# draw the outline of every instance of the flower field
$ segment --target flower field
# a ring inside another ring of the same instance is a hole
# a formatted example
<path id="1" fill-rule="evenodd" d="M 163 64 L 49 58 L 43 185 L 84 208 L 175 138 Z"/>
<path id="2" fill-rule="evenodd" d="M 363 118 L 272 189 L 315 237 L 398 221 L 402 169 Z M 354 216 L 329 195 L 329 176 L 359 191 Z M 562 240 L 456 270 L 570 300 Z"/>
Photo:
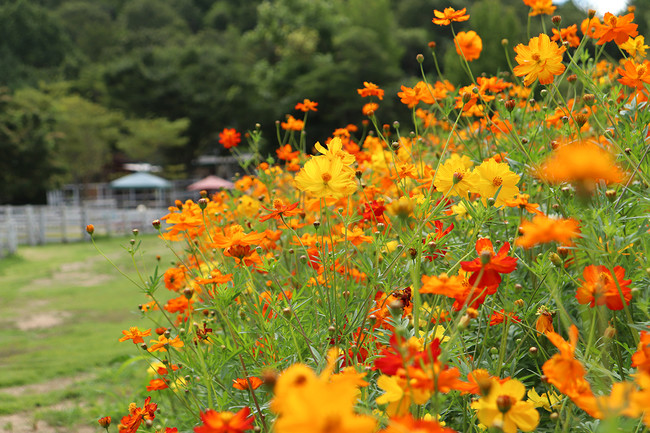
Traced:
<path id="1" fill-rule="evenodd" d="M 650 68 L 643 36 L 638 35 L 633 10 L 623 15 L 587 16 L 582 24 L 565 27 L 548 0 L 525 0 L 532 13 L 553 24 L 551 30 L 514 47 L 501 42 L 513 68 L 496 76 L 473 76 L 468 64 L 482 54 L 481 34 L 454 31 L 454 23 L 472 20 L 465 10 L 434 11 L 432 25 L 444 26 L 455 36 L 456 50 L 471 83 L 463 87 L 423 70 L 422 81 L 391 96 L 377 83 L 361 82 L 356 96 L 363 122 L 339 126 L 324 143 L 306 142 L 309 117 L 319 115 L 318 103 L 305 98 L 277 129 L 278 150 L 266 160 L 257 154 L 262 138 L 259 126 L 244 133 L 225 127 L 220 144 L 237 153 L 244 139 L 257 158 L 236 181 L 236 189 L 171 206 L 167 215 L 153 222 L 164 244 L 174 252 L 174 265 L 130 280 L 144 292 L 140 310 L 152 325 L 127 328 L 119 340 L 147 359 L 151 377 L 142 401 L 124 403 L 124 412 L 98 420 L 107 430 L 205 433 L 274 432 L 370 433 L 435 432 L 642 432 L 650 428 L 649 201 L 650 169 L 648 136 Z M 397 97 L 412 114 L 412 124 L 404 125 L 381 118 L 382 100 Z M 604 46 L 618 45 L 620 63 L 604 53 Z M 140 243 L 135 237 L 129 252 L 135 257 Z"/>

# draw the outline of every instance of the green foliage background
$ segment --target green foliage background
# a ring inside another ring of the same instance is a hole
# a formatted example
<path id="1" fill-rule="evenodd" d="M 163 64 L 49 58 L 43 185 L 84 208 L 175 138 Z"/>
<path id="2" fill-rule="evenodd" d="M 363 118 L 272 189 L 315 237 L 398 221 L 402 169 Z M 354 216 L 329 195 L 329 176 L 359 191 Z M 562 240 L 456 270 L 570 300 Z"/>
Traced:
<path id="1" fill-rule="evenodd" d="M 508 50 L 542 31 L 542 19 L 550 30 L 550 16 L 536 17 L 525 23 L 528 9 L 521 0 L 482 0 L 469 2 L 457 0 L 262 0 L 0 0 L 0 151 L 9 156 L 0 161 L 0 203 L 43 202 L 46 190 L 65 182 L 88 182 L 110 179 L 114 160 L 148 161 L 169 168 L 182 162 L 185 176 L 191 172 L 193 160 L 201 153 L 223 154 L 217 142 L 219 131 L 228 126 L 244 131 L 261 122 L 266 137 L 275 137 L 275 121 L 292 112 L 295 104 L 305 98 L 319 102 L 319 112 L 310 118 L 307 141 L 324 140 L 334 128 L 361 121 L 361 100 L 354 91 L 369 80 L 385 88 L 387 96 L 378 113 L 386 121 L 400 120 L 409 115 L 395 95 L 401 84 L 418 81 L 421 72 L 414 56 L 425 53 L 424 69 L 435 79 L 435 70 L 427 43 L 434 40 L 444 76 L 455 84 L 464 82 L 449 28 L 432 24 L 433 9 L 469 7 L 470 21 L 456 24 L 456 31 L 474 29 L 484 41 L 482 57 L 471 64 L 475 73 L 494 74 L 508 69 L 502 39 L 509 39 Z M 581 22 L 587 14 L 568 1 L 557 8 L 564 25 Z M 647 28 L 650 15 L 642 10 L 642 0 L 634 0 L 638 5 L 637 20 L 641 34 Z M 269 140 L 266 151 L 271 152 L 275 143 Z"/>

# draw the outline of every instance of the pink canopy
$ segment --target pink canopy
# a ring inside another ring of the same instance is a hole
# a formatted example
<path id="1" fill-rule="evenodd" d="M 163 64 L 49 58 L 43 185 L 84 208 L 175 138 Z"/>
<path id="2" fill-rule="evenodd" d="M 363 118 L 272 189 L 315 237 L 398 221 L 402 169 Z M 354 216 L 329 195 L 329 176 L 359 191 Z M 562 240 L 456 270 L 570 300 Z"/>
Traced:
<path id="1" fill-rule="evenodd" d="M 194 190 L 198 191 L 203 190 L 208 190 L 231 189 L 235 187 L 233 183 L 219 177 L 212 175 L 210 175 L 201 180 L 196 182 L 192 184 L 187 187 L 188 190 Z"/>

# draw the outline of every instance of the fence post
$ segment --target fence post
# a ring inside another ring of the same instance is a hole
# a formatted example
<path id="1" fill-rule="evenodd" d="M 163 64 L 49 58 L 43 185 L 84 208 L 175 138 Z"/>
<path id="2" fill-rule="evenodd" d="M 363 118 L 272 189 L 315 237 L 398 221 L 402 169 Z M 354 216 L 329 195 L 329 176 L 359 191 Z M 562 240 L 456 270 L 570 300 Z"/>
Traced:
<path id="1" fill-rule="evenodd" d="M 42 245 L 46 243 L 46 228 L 45 224 L 46 224 L 44 212 L 44 207 L 41 206 L 37 207 L 38 225 L 38 243 Z"/>
<path id="2" fill-rule="evenodd" d="M 25 207 L 26 219 L 28 244 L 32 245 L 36 245 L 36 233 L 34 221 L 34 215 L 33 208 L 30 204 Z"/>
<path id="3" fill-rule="evenodd" d="M 7 220 L 7 251 L 8 255 L 15 253 L 17 250 L 18 244 L 18 240 L 16 224 L 12 216 L 12 209 L 10 205 L 5 208 L 5 213 Z"/>
<path id="4" fill-rule="evenodd" d="M 61 229 L 62 241 L 63 243 L 67 243 L 67 223 L 66 206 L 62 205 L 60 208 Z"/>
<path id="5" fill-rule="evenodd" d="M 83 240 L 90 240 L 90 237 L 87 235 L 86 228 L 89 223 L 88 222 L 88 217 L 86 207 L 84 203 L 82 201 L 80 208 L 81 233 L 82 239 Z"/>

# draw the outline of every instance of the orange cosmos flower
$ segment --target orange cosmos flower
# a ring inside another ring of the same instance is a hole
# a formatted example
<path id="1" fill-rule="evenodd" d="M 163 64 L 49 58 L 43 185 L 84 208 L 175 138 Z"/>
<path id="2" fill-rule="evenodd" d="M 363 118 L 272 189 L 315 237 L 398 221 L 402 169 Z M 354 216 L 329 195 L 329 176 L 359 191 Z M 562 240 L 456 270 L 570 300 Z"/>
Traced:
<path id="1" fill-rule="evenodd" d="M 601 305 L 605 304 L 610 310 L 620 310 L 624 308 L 623 299 L 628 306 L 632 297 L 630 286 L 631 280 L 624 280 L 625 274 L 625 270 L 620 266 L 614 267 L 614 275 L 604 266 L 600 266 L 590 265 L 585 268 L 583 272 L 584 281 L 577 291 L 576 298 L 580 304 L 589 304 L 592 308 L 596 305 Z"/>
<path id="2" fill-rule="evenodd" d="M 403 433 L 407 432 L 418 433 L 456 433 L 456 431 L 452 429 L 444 427 L 437 421 L 433 420 L 421 420 L 415 419 L 409 412 L 405 415 L 400 417 L 392 417 L 389 424 L 386 428 L 379 431 L 379 433 Z"/>
<path id="3" fill-rule="evenodd" d="M 300 209 L 296 209 L 299 203 L 297 202 L 289 205 L 285 205 L 283 201 L 279 199 L 275 199 L 273 202 L 273 209 L 269 209 L 263 206 L 263 208 L 271 213 L 263 216 L 259 218 L 259 221 L 262 222 L 266 221 L 272 218 L 279 221 L 283 217 L 287 217 L 295 215 L 300 213 L 302 211 Z"/>
<path id="4" fill-rule="evenodd" d="M 565 70 L 565 66 L 562 62 L 562 56 L 566 48 L 560 47 L 551 41 L 547 34 L 541 34 L 537 37 L 531 38 L 528 45 L 519 44 L 514 49 L 517 54 L 515 59 L 519 64 L 513 68 L 516 76 L 525 76 L 523 85 L 530 86 L 535 80 L 539 79 L 540 84 L 549 84 L 553 81 L 554 76 L 562 74 Z"/>
<path id="5" fill-rule="evenodd" d="M 225 149 L 229 149 L 238 145 L 241 141 L 241 133 L 237 132 L 234 128 L 224 128 L 224 130 L 219 133 L 219 142 L 223 145 Z"/>
<path id="6" fill-rule="evenodd" d="M 553 35 L 551 38 L 552 41 L 564 41 L 568 42 L 570 46 L 574 48 L 578 47 L 580 43 L 580 39 L 577 35 L 577 24 L 574 24 L 568 27 L 558 30 L 556 28 L 552 28 Z"/>
<path id="7" fill-rule="evenodd" d="M 608 12 L 604 16 L 602 23 L 595 30 L 593 36 L 594 38 L 598 38 L 597 44 L 600 45 L 610 41 L 614 41 L 618 45 L 625 43 L 630 37 L 634 37 L 638 35 L 637 24 L 633 24 L 634 14 L 630 13 L 622 17 L 618 17 Z"/>
<path id="8" fill-rule="evenodd" d="M 262 379 L 252 376 L 254 377 L 242 378 L 238 378 L 233 380 L 233 388 L 241 390 L 245 390 L 252 389 L 254 390 L 260 387 L 263 383 Z"/>
<path id="9" fill-rule="evenodd" d="M 594 38 L 594 34 L 596 30 L 600 25 L 600 21 L 599 18 L 594 16 L 594 17 L 590 19 L 588 18 L 584 19 L 581 24 L 581 31 L 584 35 L 589 37 Z"/>
<path id="10" fill-rule="evenodd" d="M 292 152 L 292 148 L 290 144 L 286 144 L 286 145 L 280 147 L 280 148 L 276 149 L 276 153 L 279 159 L 287 161 L 290 161 L 296 158 L 297 158 L 300 153 L 301 152 L 297 150 Z"/>
<path id="11" fill-rule="evenodd" d="M 361 97 L 376 96 L 379 100 L 383 100 L 384 90 L 380 89 L 378 86 L 373 83 L 369 82 L 364 82 L 364 88 L 356 90 Z"/>
<path id="12" fill-rule="evenodd" d="M 578 330 L 575 325 L 571 325 L 569 332 L 569 341 L 565 341 L 561 336 L 554 332 L 547 332 L 546 336 L 560 351 L 544 363 L 542 369 L 548 380 L 548 382 L 555 386 L 559 391 L 572 399 L 576 405 L 594 417 L 600 417 L 600 411 L 592 391 L 590 385 L 584 378 L 585 370 L 581 362 L 574 358 L 575 349 L 578 338 Z"/>
<path id="13" fill-rule="evenodd" d="M 150 343 L 154 343 L 148 350 L 151 352 L 159 351 L 166 352 L 168 346 L 179 348 L 184 346 L 183 340 L 182 342 L 178 336 L 177 336 L 172 339 L 167 339 L 164 335 L 160 335 L 158 340 L 151 340 Z"/>
<path id="14" fill-rule="evenodd" d="M 380 107 L 377 103 L 366 103 L 362 108 L 362 112 L 365 116 L 369 116 L 373 115 L 375 111 Z"/>
<path id="15" fill-rule="evenodd" d="M 515 312 L 507 312 L 503 309 L 493 312 L 491 316 L 490 315 L 490 320 L 489 325 L 492 326 L 503 323 L 504 321 L 509 322 L 517 322 L 517 323 L 521 322 L 518 316 L 513 313 Z"/>
<path id="16" fill-rule="evenodd" d="M 472 286 L 481 288 L 488 287 L 488 294 L 494 293 L 501 280 L 500 273 L 512 273 L 516 268 L 518 259 L 507 255 L 511 245 L 506 241 L 496 255 L 494 251 L 492 243 L 488 238 L 483 238 L 476 241 L 476 251 L 479 257 L 471 261 L 461 262 L 462 269 L 472 273 L 468 281 Z"/>
<path id="17" fill-rule="evenodd" d="M 98 424 L 102 427 L 108 429 L 112 421 L 110 416 L 105 416 L 107 417 L 103 417 L 98 420 Z"/>
<path id="18" fill-rule="evenodd" d="M 536 322 L 536 329 L 539 333 L 543 334 L 547 334 L 549 332 L 554 332 L 553 319 L 554 313 L 548 309 L 545 305 L 542 305 L 537 311 L 538 318 Z"/>
<path id="19" fill-rule="evenodd" d="M 236 413 L 228 412 L 230 411 L 219 412 L 212 410 L 200 413 L 201 420 L 204 424 L 194 428 L 194 433 L 238 433 L 253 429 L 254 417 L 250 415 L 251 411 L 247 406 Z"/>
<path id="20" fill-rule="evenodd" d="M 466 32 L 459 32 L 454 40 L 457 53 L 463 56 L 468 61 L 472 61 L 479 58 L 483 47 L 483 44 L 481 39 L 475 31 L 470 31 Z"/>
<path id="21" fill-rule="evenodd" d="M 529 212 L 537 214 L 543 214 L 539 209 L 539 204 L 535 203 L 531 203 L 528 201 L 530 197 L 529 194 L 523 194 L 521 193 L 516 195 L 514 199 L 505 202 L 505 205 L 509 207 L 519 207 L 520 209 L 524 209 Z"/>
<path id="22" fill-rule="evenodd" d="M 466 8 L 457 11 L 451 7 L 446 7 L 443 12 L 437 11 L 439 10 L 434 10 L 434 17 L 432 20 L 433 23 L 442 26 L 449 25 L 453 22 L 461 22 L 469 20 L 469 16 L 466 12 Z"/>
<path id="23" fill-rule="evenodd" d="M 123 342 L 130 339 L 133 340 L 133 344 L 144 343 L 144 341 L 142 337 L 151 335 L 151 328 L 143 332 L 136 327 L 130 327 L 128 331 L 127 330 L 123 330 L 124 337 L 121 338 L 117 341 Z"/>
<path id="24" fill-rule="evenodd" d="M 155 419 L 155 412 L 157 409 L 157 404 L 151 402 L 151 397 L 147 397 L 142 408 L 137 407 L 135 403 L 131 403 L 129 406 L 129 415 L 122 417 L 118 429 L 120 433 L 136 433 L 140 426 L 143 420 L 151 420 Z"/>
<path id="25" fill-rule="evenodd" d="M 531 11 L 529 12 L 529 16 L 533 16 L 545 14 L 549 15 L 553 13 L 556 9 L 556 7 L 552 5 L 552 0 L 524 0 L 524 4 L 525 4 L 531 8 Z"/>
<path id="26" fill-rule="evenodd" d="M 411 108 L 415 107 L 420 101 L 419 95 L 416 88 L 411 88 L 401 85 L 401 91 L 396 94 L 401 98 L 401 102 Z"/>
<path id="27" fill-rule="evenodd" d="M 632 356 L 632 367 L 636 367 L 638 371 L 643 373 L 650 374 L 650 332 L 646 331 L 641 331 L 640 337 L 640 341 L 638 345 L 637 350 Z"/>
<path id="28" fill-rule="evenodd" d="M 312 111 L 318 111 L 316 107 L 318 106 L 318 103 L 310 100 L 308 99 L 304 99 L 304 101 L 296 104 L 295 109 L 301 111 L 305 112 Z"/>
<path id="29" fill-rule="evenodd" d="M 281 125 L 282 129 L 287 130 L 297 131 L 301 131 L 303 129 L 304 125 L 304 124 L 303 120 L 296 119 L 292 116 L 288 114 L 286 122 L 282 122 Z"/>
<path id="30" fill-rule="evenodd" d="M 169 388 L 169 387 L 166 380 L 158 378 L 159 379 L 152 379 L 147 387 L 146 386 L 147 391 L 154 391 L 161 390 Z"/>
<path id="31" fill-rule="evenodd" d="M 592 192 L 597 183 L 602 180 L 608 184 L 622 182 L 625 174 L 615 165 L 613 156 L 593 141 L 578 141 L 559 147 L 542 165 L 538 173 L 540 178 L 551 183 L 573 182 L 582 190 Z"/>
<path id="32" fill-rule="evenodd" d="M 638 90 L 644 90 L 646 84 L 650 84 L 650 61 L 644 59 L 643 63 L 636 63 L 634 60 L 623 60 L 623 68 L 618 67 L 616 71 L 622 78 L 617 79 L 620 83 L 630 87 L 636 88 Z"/>
<path id="33" fill-rule="evenodd" d="M 579 223 L 573 219 L 560 219 L 550 218 L 542 214 L 537 214 L 532 221 L 523 221 L 519 229 L 521 235 L 516 241 L 516 245 L 521 246 L 527 249 L 540 244 L 549 243 L 555 241 L 565 245 L 572 245 L 572 239 L 580 236 Z"/>

